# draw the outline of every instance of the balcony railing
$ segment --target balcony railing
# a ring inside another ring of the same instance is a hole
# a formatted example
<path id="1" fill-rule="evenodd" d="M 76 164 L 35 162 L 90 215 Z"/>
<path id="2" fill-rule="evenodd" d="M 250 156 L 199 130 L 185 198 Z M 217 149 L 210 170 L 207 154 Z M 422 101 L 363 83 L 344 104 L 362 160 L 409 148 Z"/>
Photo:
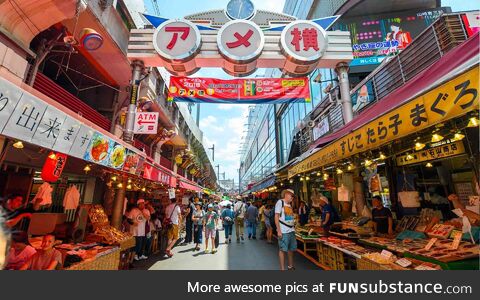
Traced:
<path id="1" fill-rule="evenodd" d="M 111 121 L 91 107 L 78 98 L 71 94 L 45 75 L 41 73 L 37 73 L 33 87 L 49 97 L 55 100 L 64 106 L 75 112 L 79 114 L 83 117 L 104 129 L 110 133 Z"/>
<path id="2" fill-rule="evenodd" d="M 361 82 L 351 91 L 352 98 L 355 102 L 360 89 L 364 86 L 367 86 L 370 99 L 368 104 L 354 113 L 358 114 L 369 104 L 380 100 L 400 87 L 413 78 L 418 74 L 432 65 L 448 52 L 469 38 L 465 30 L 461 13 L 456 14 L 447 14 L 440 17 L 426 29 L 407 47 L 400 53 L 382 64 Z"/>

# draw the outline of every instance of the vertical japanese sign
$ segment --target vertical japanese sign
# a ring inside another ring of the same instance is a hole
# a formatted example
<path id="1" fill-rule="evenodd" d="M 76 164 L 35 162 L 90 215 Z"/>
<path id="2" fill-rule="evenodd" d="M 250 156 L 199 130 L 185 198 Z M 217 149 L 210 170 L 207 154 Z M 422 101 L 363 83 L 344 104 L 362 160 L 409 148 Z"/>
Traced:
<path id="1" fill-rule="evenodd" d="M 7 81 L 1 80 L 0 83 L 0 132 L 3 130 L 14 110 L 22 95 L 22 92 L 14 86 L 14 85 Z"/>
<path id="2" fill-rule="evenodd" d="M 478 109 L 479 102 L 478 91 L 479 69 L 476 67 L 421 96 L 387 113 L 320 150 L 305 160 L 289 169 L 288 174 L 289 178 L 297 174 L 309 171 L 335 162 L 361 152 L 376 148 L 390 141 L 395 140 L 442 122 L 465 114 L 474 109 Z"/>

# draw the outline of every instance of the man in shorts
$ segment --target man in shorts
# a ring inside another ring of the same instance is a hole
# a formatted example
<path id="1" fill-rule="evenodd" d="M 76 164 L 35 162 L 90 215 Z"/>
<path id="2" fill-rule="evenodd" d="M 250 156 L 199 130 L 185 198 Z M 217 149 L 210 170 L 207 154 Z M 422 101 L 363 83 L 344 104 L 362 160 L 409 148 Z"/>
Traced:
<path id="1" fill-rule="evenodd" d="M 207 208 L 208 210 L 205 215 L 204 218 L 205 238 L 206 244 L 205 253 L 210 253 L 208 245 L 209 244 L 209 240 L 211 240 L 212 246 L 212 254 L 213 254 L 217 251 L 215 246 L 215 242 L 216 230 L 218 224 L 218 220 L 219 216 L 218 215 L 214 209 L 214 204 L 210 203 Z"/>
<path id="2" fill-rule="evenodd" d="M 168 245 L 166 250 L 166 254 L 170 257 L 174 256 L 171 251 L 175 244 L 179 238 L 179 224 L 181 224 L 181 211 L 180 206 L 176 202 L 176 198 L 172 198 L 170 203 L 167 207 L 165 212 L 165 216 L 170 220 L 170 224 L 168 230 Z"/>
<path id="3" fill-rule="evenodd" d="M 294 214 L 293 212 L 292 203 L 294 195 L 294 191 L 290 189 L 287 189 L 282 192 L 282 199 L 278 200 L 275 206 L 275 224 L 277 229 L 277 233 L 279 248 L 279 258 L 281 270 L 285 270 L 285 253 L 287 253 L 288 259 L 288 270 L 294 270 L 293 259 L 293 255 L 297 248 L 297 244 L 295 234 Z"/>

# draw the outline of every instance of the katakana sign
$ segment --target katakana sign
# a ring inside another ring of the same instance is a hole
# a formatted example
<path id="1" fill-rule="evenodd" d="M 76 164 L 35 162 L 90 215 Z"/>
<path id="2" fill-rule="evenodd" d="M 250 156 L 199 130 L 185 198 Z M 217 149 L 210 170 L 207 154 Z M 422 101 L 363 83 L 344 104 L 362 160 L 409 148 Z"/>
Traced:
<path id="1" fill-rule="evenodd" d="M 154 33 L 153 42 L 155 49 L 163 59 L 177 61 L 187 61 L 193 57 L 199 50 L 201 45 L 201 35 L 196 25 L 186 20 L 170 20 L 161 24 Z"/>
<path id="2" fill-rule="evenodd" d="M 138 112 L 135 114 L 135 118 L 134 133 L 137 134 L 157 134 L 158 126 L 158 119 L 159 113 L 157 112 Z"/>
<path id="3" fill-rule="evenodd" d="M 325 30 L 315 22 L 304 20 L 300 20 L 291 23 L 285 27 L 281 35 L 281 46 L 284 53 L 291 61 L 310 62 L 315 62 L 321 58 L 326 49 L 327 43 L 327 36 Z"/>
<path id="4" fill-rule="evenodd" d="M 264 45 L 264 36 L 260 27 L 251 21 L 245 20 L 234 20 L 225 24 L 220 30 L 217 36 L 217 45 L 221 54 L 229 61 L 236 63 L 248 63 L 257 58 L 262 52 Z"/>
<path id="5" fill-rule="evenodd" d="M 427 161 L 445 158 L 460 155 L 465 153 L 464 145 L 462 141 L 457 141 L 452 143 L 448 143 L 428 149 L 416 152 L 409 155 L 405 154 L 396 158 L 397 166 L 409 165 Z"/>
<path id="6" fill-rule="evenodd" d="M 479 101 L 478 89 L 479 69 L 475 68 L 424 94 L 375 119 L 325 147 L 303 161 L 289 169 L 288 174 L 289 178 L 298 174 L 310 171 L 336 162 L 362 152 L 377 148 L 391 141 L 399 139 L 434 125 L 463 115 L 474 109 L 478 109 Z"/>

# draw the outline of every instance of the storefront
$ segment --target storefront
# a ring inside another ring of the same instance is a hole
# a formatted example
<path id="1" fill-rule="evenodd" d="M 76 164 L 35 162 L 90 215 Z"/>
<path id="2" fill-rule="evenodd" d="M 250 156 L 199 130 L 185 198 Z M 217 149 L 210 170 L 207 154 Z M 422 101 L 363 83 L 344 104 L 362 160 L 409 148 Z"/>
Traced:
<path id="1" fill-rule="evenodd" d="M 301 252 L 321 267 L 327 269 L 479 269 L 478 260 L 480 248 L 470 242 L 477 236 L 464 228 L 477 225 L 478 219 L 468 217 L 468 221 L 459 217 L 453 210 L 459 206 L 478 215 L 479 184 L 478 75 L 478 34 L 443 58 L 413 81 L 368 109 L 339 131 L 323 138 L 323 147 L 288 169 L 288 178 L 294 182 L 303 182 L 304 191 L 311 200 L 310 204 L 315 207 L 320 194 L 327 196 L 344 221 L 334 224 L 328 233 L 320 229 L 319 214 L 311 213 L 309 225 L 297 228 L 297 238 L 301 243 Z M 371 201 L 374 196 L 380 196 L 384 205 L 393 212 L 394 234 L 372 238 Z M 450 194 L 458 194 L 459 202 L 446 200 Z M 409 261 L 396 261 L 403 258 Z"/>

